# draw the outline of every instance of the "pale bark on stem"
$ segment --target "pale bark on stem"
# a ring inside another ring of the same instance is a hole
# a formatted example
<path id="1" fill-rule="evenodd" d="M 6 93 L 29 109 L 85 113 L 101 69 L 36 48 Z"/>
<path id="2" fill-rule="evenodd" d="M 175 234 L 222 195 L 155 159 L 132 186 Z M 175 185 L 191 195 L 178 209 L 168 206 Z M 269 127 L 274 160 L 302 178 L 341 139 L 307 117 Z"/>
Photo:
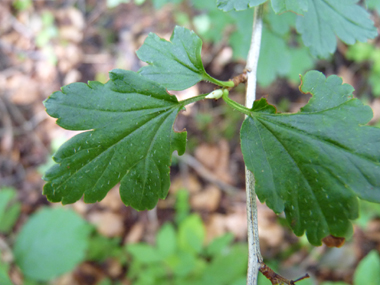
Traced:
<path id="1" fill-rule="evenodd" d="M 257 285 L 257 276 L 260 268 L 260 264 L 263 260 L 261 255 L 258 232 L 258 226 L 257 211 L 255 187 L 255 180 L 253 174 L 245 167 L 246 181 L 246 193 L 247 201 L 246 199 L 248 230 L 248 246 L 249 252 L 247 278 L 247 285 Z M 256 98 L 257 67 L 259 58 L 261 40 L 262 30 L 262 22 L 263 6 L 261 5 L 254 8 L 254 15 L 253 28 L 251 42 L 246 66 L 247 74 L 246 99 L 245 106 L 251 109 Z"/>

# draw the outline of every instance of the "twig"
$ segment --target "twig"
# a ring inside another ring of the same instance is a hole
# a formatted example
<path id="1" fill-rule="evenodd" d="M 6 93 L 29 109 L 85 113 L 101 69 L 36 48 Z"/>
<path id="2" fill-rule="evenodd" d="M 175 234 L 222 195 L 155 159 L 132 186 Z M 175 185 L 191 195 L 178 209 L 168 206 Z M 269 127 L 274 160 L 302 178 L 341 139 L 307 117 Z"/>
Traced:
<path id="1" fill-rule="evenodd" d="M 182 156 L 177 156 L 177 158 L 193 168 L 201 177 L 216 185 L 223 191 L 231 195 L 235 194 L 240 190 L 237 188 L 222 181 L 215 175 L 205 167 L 205 166 L 192 156 L 187 154 L 183 154 Z"/>
<path id="2" fill-rule="evenodd" d="M 273 285 L 279 284 L 290 285 L 295 285 L 295 283 L 304 279 L 311 277 L 307 274 L 295 280 L 291 280 L 287 279 L 276 273 L 269 267 L 266 264 L 262 263 L 261 262 L 260 271 L 266 278 L 270 280 Z"/>
<path id="3" fill-rule="evenodd" d="M 263 260 L 261 255 L 258 232 L 258 227 L 257 210 L 255 188 L 255 180 L 253 174 L 245 167 L 246 181 L 247 211 L 248 229 L 248 246 L 249 252 L 247 278 L 247 285 L 257 285 L 257 276 L 262 260 Z M 251 108 L 256 97 L 256 89 L 257 67 L 259 58 L 262 30 L 262 20 L 263 6 L 261 5 L 254 8 L 254 15 L 252 37 L 246 66 L 247 74 L 246 100 L 245 105 L 247 108 Z"/>
<path id="4" fill-rule="evenodd" d="M 1 121 L 2 120 L 4 127 L 4 132 L 2 136 L 0 136 L 1 140 L 0 141 L 0 150 L 2 150 L 6 153 L 9 153 L 12 148 L 13 142 L 13 136 L 14 138 L 13 131 L 12 122 L 9 114 L 5 105 L 0 95 L 0 114 L 2 114 L 2 116 L 0 116 Z"/>

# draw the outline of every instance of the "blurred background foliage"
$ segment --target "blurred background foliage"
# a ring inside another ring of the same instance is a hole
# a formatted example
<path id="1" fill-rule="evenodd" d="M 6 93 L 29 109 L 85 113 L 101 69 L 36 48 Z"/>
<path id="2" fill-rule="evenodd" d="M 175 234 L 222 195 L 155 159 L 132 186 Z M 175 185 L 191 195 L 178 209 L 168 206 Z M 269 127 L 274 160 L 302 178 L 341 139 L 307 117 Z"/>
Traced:
<path id="1" fill-rule="evenodd" d="M 134 54 L 151 31 L 168 40 L 175 25 L 181 25 L 194 30 L 203 40 L 202 58 L 208 73 L 221 80 L 226 80 L 243 71 L 251 34 L 253 10 L 226 13 L 218 10 L 214 1 L 196 0 L 38 0 L 1 0 L 0 5 L 0 284 L 61 284 L 174 284 L 244 284 L 247 263 L 244 179 L 244 166 L 239 144 L 239 129 L 243 116 L 220 102 L 208 100 L 189 107 L 177 117 L 176 129 L 188 129 L 187 155 L 173 158 L 172 183 L 168 197 L 152 211 L 137 212 L 121 204 L 116 186 L 101 203 L 90 205 L 80 202 L 64 207 L 50 204 L 41 193 L 43 172 L 52 164 L 51 155 L 74 133 L 56 127 L 54 120 L 46 115 L 42 101 L 62 86 L 72 82 L 94 80 L 106 83 L 110 69 L 121 68 L 137 71 L 143 65 Z M 337 51 L 327 59 L 320 60 L 312 57 L 295 30 L 296 15 L 291 13 L 275 15 L 267 3 L 265 7 L 264 29 L 258 71 L 258 97 L 264 96 L 282 112 L 297 112 L 309 99 L 298 91 L 299 75 L 311 69 L 317 69 L 328 75 L 337 74 L 356 89 L 354 94 L 374 109 L 373 125 L 380 126 L 380 52 L 379 37 L 368 43 L 357 43 L 349 47 L 339 41 Z M 354 225 L 354 236 L 341 248 L 311 247 L 304 237 L 298 238 L 289 231 L 284 217 L 276 215 L 263 204 L 259 204 L 260 239 L 263 256 L 271 267 L 287 277 L 296 278 L 308 272 L 312 277 L 297 284 L 309 285 L 380 284 L 380 206 L 361 201 L 361 215 Z M 181 99 L 212 91 L 213 85 L 201 83 L 189 89 L 174 93 Z M 378 0 L 370 0 L 365 2 L 377 27 L 380 23 L 380 5 Z M 231 97 L 238 102 L 244 102 L 244 85 L 231 91 Z M 260 276 L 259 285 L 271 284 L 264 277 Z"/>

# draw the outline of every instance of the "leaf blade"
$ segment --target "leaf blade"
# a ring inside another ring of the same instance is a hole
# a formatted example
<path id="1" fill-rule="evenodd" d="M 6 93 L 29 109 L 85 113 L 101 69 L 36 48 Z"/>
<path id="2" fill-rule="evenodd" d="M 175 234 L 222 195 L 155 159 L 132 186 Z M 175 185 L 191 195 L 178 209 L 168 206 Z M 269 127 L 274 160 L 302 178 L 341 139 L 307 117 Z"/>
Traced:
<path id="1" fill-rule="evenodd" d="M 308 4 L 307 0 L 272 0 L 271 2 L 273 10 L 274 10 L 276 14 L 282 13 L 288 11 L 292 11 L 296 13 L 296 14 L 303 15 L 308 9 Z"/>
<path id="2" fill-rule="evenodd" d="M 194 32 L 180 26 L 176 26 L 169 41 L 158 37 L 155 33 L 150 33 L 141 47 L 136 53 L 140 60 L 148 63 L 150 65 L 140 68 L 139 73 L 153 81 L 157 82 L 164 86 L 170 90 L 183 90 L 192 86 L 202 80 L 206 80 L 221 86 L 226 86 L 231 83 L 222 82 L 213 78 L 206 73 L 201 58 L 202 41 Z"/>
<path id="3" fill-rule="evenodd" d="M 90 130 L 79 134 L 71 139 L 62 146 L 53 157 L 57 164 L 47 171 L 44 178 L 47 182 L 44 187 L 44 193 L 52 202 L 72 203 L 76 201 L 83 195 L 85 202 L 91 203 L 102 200 L 109 190 L 121 181 L 120 194 L 124 203 L 140 210 L 154 207 L 158 199 L 166 196 L 170 184 L 169 173 L 170 160 L 172 151 L 177 150 L 183 154 L 186 143 L 186 132 L 176 133 L 173 129 L 173 124 L 177 114 L 184 106 L 173 96 L 169 95 L 162 86 L 149 80 L 138 74 L 130 71 L 115 70 L 110 73 L 111 80 L 105 84 L 91 82 L 87 85 L 82 83 L 75 83 L 62 88 L 62 92 L 55 92 L 45 103 L 49 115 L 58 118 L 57 123 L 64 128 L 75 130 Z"/>
<path id="4" fill-rule="evenodd" d="M 345 1 L 323 0 L 308 0 L 308 11 L 304 13 L 304 17 L 298 16 L 296 26 L 297 30 L 302 36 L 303 41 L 306 46 L 310 48 L 311 53 L 315 56 L 325 58 L 335 51 L 337 43 L 336 36 L 340 38 L 344 42 L 348 44 L 352 44 L 356 41 L 364 42 L 377 36 L 377 31 L 369 17 L 369 15 L 363 8 L 356 4 L 358 0 Z"/>
<path id="5" fill-rule="evenodd" d="M 266 202 L 275 212 L 279 213 L 285 210 L 286 217 L 296 235 L 302 235 L 305 231 L 311 244 L 320 244 L 322 238 L 330 234 L 337 236 L 346 236 L 353 230 L 349 221 L 358 217 L 358 198 L 380 202 L 380 151 L 378 145 L 380 138 L 380 129 L 364 126 L 372 116 L 372 112 L 358 100 L 350 97 L 353 90 L 351 86 L 342 84 L 342 80 L 335 76 L 331 76 L 327 79 L 319 72 L 308 72 L 302 79 L 301 92 L 313 94 L 308 104 L 297 114 L 275 114 L 264 99 L 255 102 L 252 115 L 244 121 L 241 131 L 242 152 L 248 169 L 254 173 L 256 180 L 256 192 L 262 202 Z"/>
<path id="6" fill-rule="evenodd" d="M 222 10 L 226 12 L 234 10 L 239 11 L 245 10 L 259 5 L 267 1 L 268 0 L 217 0 L 217 7 L 221 10 Z"/>

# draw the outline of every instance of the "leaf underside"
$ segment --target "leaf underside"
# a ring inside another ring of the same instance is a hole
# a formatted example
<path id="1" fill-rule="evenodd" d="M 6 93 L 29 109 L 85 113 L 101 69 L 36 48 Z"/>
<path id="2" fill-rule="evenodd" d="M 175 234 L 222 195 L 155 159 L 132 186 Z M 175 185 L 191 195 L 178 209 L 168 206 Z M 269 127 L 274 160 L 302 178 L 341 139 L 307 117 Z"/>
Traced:
<path id="1" fill-rule="evenodd" d="M 276 14 L 281 13 L 288 11 L 292 11 L 300 15 L 303 15 L 308 9 L 308 0 L 271 0 L 272 7 Z"/>
<path id="2" fill-rule="evenodd" d="M 157 35 L 151 32 L 141 47 L 136 53 L 139 59 L 150 65 L 142 67 L 138 72 L 145 77 L 158 83 L 170 90 L 183 90 L 192 86 L 202 80 L 214 81 L 206 72 L 201 61 L 201 55 L 202 41 L 194 32 L 182 27 L 176 26 L 171 37 L 170 42 L 157 36 Z"/>
<path id="3" fill-rule="evenodd" d="M 64 128 L 72 130 L 89 130 L 75 136 L 64 144 L 53 157 L 57 164 L 48 170 L 44 177 L 47 182 L 44 187 L 43 193 L 53 202 L 72 203 L 84 196 L 84 201 L 90 203 L 102 200 L 110 189 L 121 181 L 120 194 L 124 203 L 138 210 L 150 209 L 155 206 L 159 198 L 165 198 L 170 184 L 169 169 L 172 152 L 177 149 L 180 155 L 184 152 L 186 144 L 186 132 L 177 133 L 173 129 L 173 124 L 178 112 L 183 109 L 183 105 L 177 101 L 176 97 L 168 94 L 164 87 L 136 73 L 130 71 L 114 70 L 110 72 L 110 80 L 105 85 L 98 82 L 91 82 L 87 85 L 83 83 L 74 83 L 63 87 L 61 91 L 54 93 L 44 102 L 49 115 L 58 119 L 57 124 Z"/>
<path id="4" fill-rule="evenodd" d="M 372 21 L 369 17 L 369 13 L 363 8 L 356 4 L 359 0 L 308 0 L 308 10 L 301 16 L 297 17 L 297 30 L 302 36 L 303 41 L 306 46 L 310 48 L 311 53 L 315 56 L 325 58 L 335 51 L 337 44 L 336 36 L 346 43 L 352 45 L 357 41 L 364 42 L 377 36 L 377 30 Z"/>
<path id="5" fill-rule="evenodd" d="M 348 236 L 352 230 L 351 220 L 358 217 L 358 198 L 374 202 L 380 202 L 380 129 L 364 125 L 373 117 L 371 109 L 352 97 L 353 88 L 345 83 L 337 76 L 331 76 L 326 79 L 322 73 L 312 71 L 303 76 L 300 90 L 313 96 L 300 112 L 293 114 L 276 114 L 275 108 L 263 99 L 255 102 L 251 115 L 244 122 L 241 129 L 241 141 L 244 160 L 249 170 L 254 173 L 256 181 L 256 192 L 260 200 L 265 203 L 277 213 L 285 212 L 288 221 L 296 235 L 302 235 L 305 231 L 310 242 L 315 245 L 320 245 L 323 238 L 329 234 L 339 237 Z"/>
<path id="6" fill-rule="evenodd" d="M 221 10 L 225 11 L 225 12 L 233 10 L 240 11 L 248 9 L 259 5 L 267 1 L 268 0 L 217 0 L 217 7 Z"/>

